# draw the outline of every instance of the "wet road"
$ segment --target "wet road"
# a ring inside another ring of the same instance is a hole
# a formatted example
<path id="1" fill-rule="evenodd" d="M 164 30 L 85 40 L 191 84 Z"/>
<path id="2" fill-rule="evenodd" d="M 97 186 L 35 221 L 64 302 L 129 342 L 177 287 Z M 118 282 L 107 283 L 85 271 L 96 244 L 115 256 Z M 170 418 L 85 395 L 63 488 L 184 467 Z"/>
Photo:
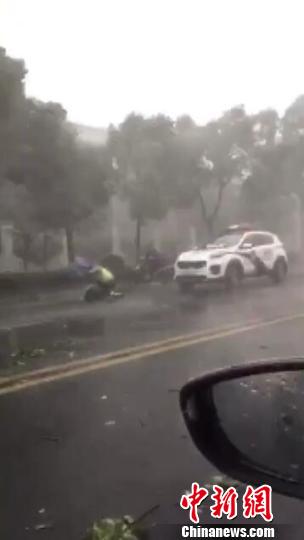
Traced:
<path id="1" fill-rule="evenodd" d="M 191 481 L 208 482 L 216 472 L 199 454 L 190 441 L 182 421 L 178 405 L 178 390 L 186 380 L 214 368 L 272 356 L 304 355 L 303 329 L 304 319 L 298 318 L 261 326 L 262 321 L 304 313 L 304 285 L 297 281 L 278 288 L 265 285 L 253 286 L 232 296 L 221 293 L 207 297 L 180 300 L 170 287 L 155 288 L 148 296 L 126 299 L 125 318 L 115 305 L 110 315 L 117 321 L 106 339 L 106 348 L 113 350 L 123 346 L 166 337 L 205 328 L 214 328 L 212 336 L 199 342 L 149 355 L 142 354 L 135 359 L 47 384 L 40 385 L 15 393 L 0 396 L 0 422 L 1 428 L 0 451 L 1 474 L 0 491 L 0 538 L 4 540 L 21 540 L 40 538 L 59 540 L 80 540 L 87 526 L 98 517 L 128 514 L 136 516 L 155 505 L 161 505 L 154 518 L 161 522 L 186 521 L 176 507 L 181 493 L 190 487 Z M 296 520 L 299 526 L 302 518 L 302 503 L 282 497 L 275 497 L 274 511 L 277 521 L 287 523 Z M 233 324 L 236 330 L 225 336 L 217 329 Z M 242 331 L 247 321 L 261 321 L 250 330 Z M 52 526 L 41 532 L 34 529 L 39 523 Z M 139 307 L 140 302 L 146 306 L 144 310 Z M 138 308 L 131 309 L 132 301 Z"/>

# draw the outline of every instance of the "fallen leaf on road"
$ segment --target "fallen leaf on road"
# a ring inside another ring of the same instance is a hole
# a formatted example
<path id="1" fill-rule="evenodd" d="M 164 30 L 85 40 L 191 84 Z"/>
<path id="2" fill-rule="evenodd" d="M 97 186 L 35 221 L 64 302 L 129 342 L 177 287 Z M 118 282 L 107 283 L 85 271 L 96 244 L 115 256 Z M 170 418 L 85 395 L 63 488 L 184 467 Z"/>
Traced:
<path id="1" fill-rule="evenodd" d="M 111 426 L 116 425 L 116 421 L 112 420 L 108 420 L 110 421 L 106 421 L 104 425 L 107 426 Z"/>
<path id="2" fill-rule="evenodd" d="M 28 356 L 31 358 L 36 358 L 40 356 L 42 356 L 46 354 L 46 350 L 42 348 L 35 348 L 28 352 Z"/>
<path id="3" fill-rule="evenodd" d="M 34 528 L 35 531 L 48 530 L 53 528 L 55 526 L 51 523 L 40 523 L 42 524 L 37 524 Z"/>
<path id="4" fill-rule="evenodd" d="M 45 435 L 43 435 L 42 434 L 41 439 L 51 442 L 59 442 L 60 438 L 59 436 Z"/>
<path id="5" fill-rule="evenodd" d="M 210 483 L 204 485 L 207 489 L 213 487 L 214 484 L 218 485 L 224 488 L 234 487 L 241 486 L 241 482 L 238 481 L 227 476 L 215 475 L 210 479 Z"/>

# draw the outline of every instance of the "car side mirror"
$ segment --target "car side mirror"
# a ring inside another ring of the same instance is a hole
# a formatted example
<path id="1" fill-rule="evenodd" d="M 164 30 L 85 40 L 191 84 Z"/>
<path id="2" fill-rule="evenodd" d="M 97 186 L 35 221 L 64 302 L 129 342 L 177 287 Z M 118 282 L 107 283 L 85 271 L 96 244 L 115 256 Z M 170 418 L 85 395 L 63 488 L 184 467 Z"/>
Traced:
<path id="1" fill-rule="evenodd" d="M 186 425 L 195 444 L 203 455 L 222 472 L 247 484 L 269 484 L 278 493 L 304 499 L 304 358 L 254 363 L 239 367 L 234 367 L 209 374 L 190 382 L 183 387 L 180 394 L 180 404 Z"/>
<path id="2" fill-rule="evenodd" d="M 246 250 L 251 249 L 253 248 L 253 244 L 249 242 L 247 242 L 243 243 L 240 247 L 240 249 L 242 249 Z"/>

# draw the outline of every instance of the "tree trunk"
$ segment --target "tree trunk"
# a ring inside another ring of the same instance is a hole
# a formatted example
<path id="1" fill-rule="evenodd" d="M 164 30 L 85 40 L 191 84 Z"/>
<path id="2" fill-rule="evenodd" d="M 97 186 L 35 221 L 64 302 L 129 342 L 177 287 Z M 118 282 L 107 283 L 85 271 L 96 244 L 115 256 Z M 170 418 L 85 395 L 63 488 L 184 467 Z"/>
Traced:
<path id="1" fill-rule="evenodd" d="M 201 210 L 201 214 L 203 227 L 207 230 L 207 235 L 208 241 L 212 240 L 213 234 L 213 225 L 214 225 L 212 217 L 207 215 L 206 204 L 205 206 L 205 201 L 201 192 L 199 190 L 199 198 Z"/>
<path id="2" fill-rule="evenodd" d="M 24 273 L 25 272 L 29 271 L 28 270 L 28 259 L 24 256 L 22 260 L 23 266 Z"/>
<path id="3" fill-rule="evenodd" d="M 47 269 L 48 251 L 48 242 L 49 238 L 46 232 L 43 235 L 43 270 L 46 271 Z"/>
<path id="4" fill-rule="evenodd" d="M 207 210 L 205 200 L 201 190 L 199 188 L 199 199 L 201 208 L 201 212 L 203 223 L 207 229 L 208 240 L 212 240 L 214 236 L 214 227 L 221 207 L 224 191 L 229 182 L 226 181 L 219 182 L 216 202 L 212 212 L 208 214 Z"/>
<path id="5" fill-rule="evenodd" d="M 31 235 L 27 233 L 24 233 L 23 238 L 24 247 L 23 266 L 25 272 L 29 271 L 28 270 L 29 261 L 30 257 L 30 252 L 32 240 Z"/>
<path id="6" fill-rule="evenodd" d="M 72 227 L 71 226 L 67 226 L 65 229 L 67 243 L 68 261 L 69 263 L 73 263 L 75 259 L 74 239 L 74 232 Z"/>
<path id="7" fill-rule="evenodd" d="M 140 216 L 139 215 L 136 219 L 136 228 L 135 247 L 135 255 L 136 265 L 138 265 L 140 261 L 141 251 L 141 229 L 142 221 Z"/>
<path id="8" fill-rule="evenodd" d="M 213 217 L 209 217 L 206 222 L 208 238 L 209 242 L 210 241 L 214 240 L 214 223 L 215 219 Z"/>

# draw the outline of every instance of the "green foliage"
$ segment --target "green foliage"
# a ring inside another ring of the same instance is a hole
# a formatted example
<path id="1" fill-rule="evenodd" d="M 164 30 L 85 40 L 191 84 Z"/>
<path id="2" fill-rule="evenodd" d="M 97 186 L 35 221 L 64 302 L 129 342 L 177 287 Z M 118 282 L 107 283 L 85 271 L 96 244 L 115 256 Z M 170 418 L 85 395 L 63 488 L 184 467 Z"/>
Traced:
<path id="1" fill-rule="evenodd" d="M 10 58 L 6 53 L 5 48 L 0 48 L 0 178 L 6 174 L 7 169 L 14 160 L 18 149 L 20 128 L 23 117 L 23 111 L 25 100 L 23 83 L 26 73 L 25 65 L 23 61 Z"/>
<path id="2" fill-rule="evenodd" d="M 225 191 L 235 177 L 241 177 L 249 159 L 249 153 L 253 142 L 252 123 L 251 118 L 246 115 L 242 106 L 232 109 L 219 118 L 202 127 L 197 126 L 189 119 L 177 120 L 175 128 L 175 136 L 171 143 L 169 150 L 169 158 L 167 162 L 167 187 L 170 194 L 170 202 L 173 206 L 186 207 L 192 207 L 197 201 L 200 206 L 202 221 L 209 234 L 212 235 L 214 224 L 223 205 Z"/>
<path id="3" fill-rule="evenodd" d="M 9 58 L 4 49 L 0 49 L 0 192 L 2 196 L 0 203 L 0 217 L 12 222 L 21 233 L 27 235 L 46 230 L 64 228 L 69 234 L 70 245 L 73 239 L 73 230 L 81 220 L 85 219 L 98 207 L 107 203 L 108 197 L 107 172 L 107 156 L 102 148 L 94 148 L 78 142 L 76 133 L 67 121 L 66 112 L 59 103 L 46 103 L 33 99 L 26 99 L 23 90 L 23 81 L 26 73 L 24 62 Z"/>
<path id="4" fill-rule="evenodd" d="M 109 135 L 108 150 L 116 166 L 117 190 L 129 200 L 131 216 L 135 219 L 139 218 L 143 221 L 150 219 L 159 219 L 165 216 L 168 209 L 168 204 L 166 200 L 166 192 L 164 188 L 165 180 L 165 162 L 167 158 L 166 152 L 169 142 L 173 136 L 173 121 L 162 115 L 146 119 L 139 115 L 131 114 L 125 120 L 118 129 L 112 128 Z"/>
<path id="5" fill-rule="evenodd" d="M 139 261 L 141 240 L 141 226 L 148 220 L 158 220 L 165 216 L 169 207 L 168 193 L 166 187 L 166 165 L 168 158 L 168 145 L 174 136 L 173 123 L 170 119 L 162 115 L 145 119 L 141 115 L 131 114 L 125 120 L 117 129 L 111 127 L 107 148 L 113 164 L 113 179 L 117 192 L 128 200 L 131 217 L 136 221 L 136 260 Z"/>
<path id="6" fill-rule="evenodd" d="M 216 119 L 203 126 L 197 126 L 190 116 L 184 115 L 174 121 L 162 114 L 148 118 L 132 113 L 118 126 L 109 128 L 106 147 L 94 147 L 81 143 L 67 119 L 67 113 L 60 104 L 25 98 L 24 91 L 26 69 L 23 60 L 10 58 L 4 49 L 0 48 L 0 219 L 10 221 L 20 230 L 26 244 L 25 251 L 29 253 L 30 238 L 46 231 L 62 228 L 66 230 L 69 252 L 73 257 L 73 233 L 78 224 L 100 207 L 107 204 L 110 193 L 117 193 L 128 201 L 131 217 L 136 221 L 136 245 L 139 253 L 142 225 L 149 220 L 158 220 L 164 218 L 170 208 L 198 206 L 204 228 L 210 235 L 229 206 L 233 206 L 246 218 L 259 218 L 269 211 L 270 202 L 278 203 L 280 197 L 295 192 L 304 202 L 304 96 L 299 96 L 288 108 L 281 118 L 273 108 L 249 116 L 242 105 L 232 108 Z M 233 196 L 235 205 L 230 205 Z"/>
<path id="7" fill-rule="evenodd" d="M 98 522 L 94 523 L 93 528 L 86 534 L 85 540 L 141 540 L 143 537 L 141 531 L 137 529 L 132 526 L 132 519 L 126 515 L 123 519 L 103 519 Z"/>

